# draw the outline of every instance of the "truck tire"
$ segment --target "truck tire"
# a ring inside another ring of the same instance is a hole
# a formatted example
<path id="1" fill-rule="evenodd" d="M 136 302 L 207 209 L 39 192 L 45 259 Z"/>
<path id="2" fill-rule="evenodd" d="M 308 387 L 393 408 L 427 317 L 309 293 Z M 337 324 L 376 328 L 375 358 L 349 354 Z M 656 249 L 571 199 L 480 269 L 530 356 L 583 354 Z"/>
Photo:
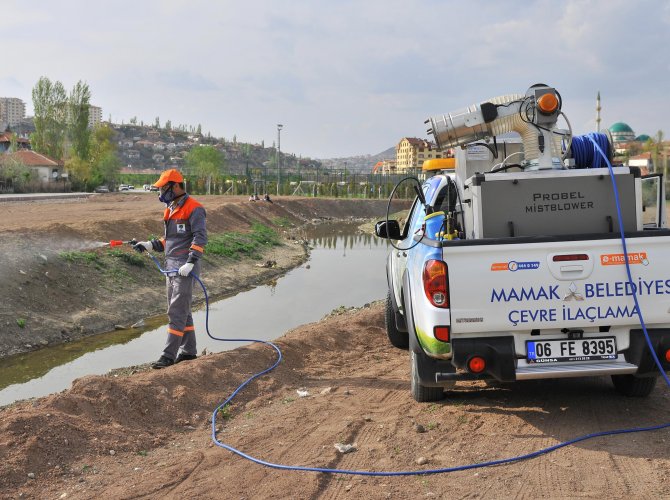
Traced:
<path id="1" fill-rule="evenodd" d="M 422 385 L 418 374 L 419 370 L 418 368 L 419 358 L 414 351 L 410 351 L 411 379 L 411 392 L 414 399 L 418 402 L 433 402 L 442 400 L 445 396 L 443 387 L 427 387 Z"/>
<path id="2" fill-rule="evenodd" d="M 401 349 L 408 349 L 409 343 L 409 336 L 407 332 L 402 332 L 397 329 L 395 318 L 395 313 L 393 309 L 391 295 L 391 291 L 389 291 L 387 295 L 385 314 L 385 323 L 387 335 L 391 344 L 395 347 Z"/>
<path id="3" fill-rule="evenodd" d="M 616 391 L 623 395 L 631 397 L 645 397 L 649 395 L 655 387 L 657 379 L 657 376 L 645 377 L 639 377 L 629 374 L 624 375 L 612 375 L 611 377 Z"/>

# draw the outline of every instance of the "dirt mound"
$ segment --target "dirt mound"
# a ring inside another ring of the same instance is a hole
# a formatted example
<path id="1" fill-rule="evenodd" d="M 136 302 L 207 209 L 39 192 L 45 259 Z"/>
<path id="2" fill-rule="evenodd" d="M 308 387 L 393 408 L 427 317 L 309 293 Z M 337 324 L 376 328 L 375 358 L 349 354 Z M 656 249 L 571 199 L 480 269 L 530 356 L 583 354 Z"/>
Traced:
<path id="1" fill-rule="evenodd" d="M 92 376 L 77 380 L 67 392 L 0 410 L 0 482 L 5 486 L 4 497 L 75 498 L 343 498 L 445 498 L 460 497 L 489 498 L 539 496 L 555 498 L 582 496 L 600 498 L 663 498 L 670 471 L 665 431 L 597 439 L 581 443 L 538 458 L 501 467 L 425 476 L 375 477 L 283 471 L 254 464 L 212 444 L 210 419 L 213 411 L 241 381 L 275 362 L 275 352 L 265 345 L 254 345 L 186 362 L 161 371 L 145 371 L 128 376 Z M 459 383 L 442 403 L 418 404 L 411 399 L 408 388 L 409 369 L 407 352 L 388 347 L 383 328 L 383 306 L 379 304 L 356 311 L 350 311 L 293 330 L 277 341 L 285 356 L 276 370 L 249 384 L 217 419 L 217 440 L 264 460 L 282 464 L 371 471 L 415 471 L 457 466 L 527 453 L 582 434 L 618 428 L 657 424 L 666 419 L 670 403 L 667 391 L 658 391 L 646 400 L 622 398 L 602 379 L 542 381 L 491 388 L 480 382 Z M 354 445 L 352 453 L 340 453 L 334 444 Z"/>
<path id="2" fill-rule="evenodd" d="M 31 402 L 19 403 L 0 411 L 0 448 L 3 458 L 0 468 L 2 483 L 18 487 L 24 484 L 30 472 L 48 482 L 79 474 L 76 463 L 110 455 L 110 450 L 119 455 L 146 453 L 164 444 L 166 436 L 209 427 L 210 413 L 229 394 L 250 376 L 267 368 L 277 359 L 277 353 L 265 344 L 252 344 L 232 351 L 209 355 L 159 371 L 147 370 L 131 376 L 90 376 L 77 379 L 69 390 Z M 317 325 L 309 325 L 277 341 L 283 355 L 278 377 L 266 377 L 254 382 L 236 398 L 230 410 L 231 415 L 251 410 L 267 399 L 271 401 L 276 393 L 294 393 L 296 387 L 303 386 L 312 391 L 316 385 L 304 377 L 315 365 L 326 368 L 336 366 L 357 355 L 358 348 L 348 335 L 322 336 Z M 380 336 L 380 311 L 367 309 L 365 313 L 346 321 L 347 330 L 358 330 L 360 335 Z M 342 317 L 330 321 L 332 329 L 338 330 L 345 327 Z M 223 425 L 227 420 L 222 416 L 218 421 Z"/>

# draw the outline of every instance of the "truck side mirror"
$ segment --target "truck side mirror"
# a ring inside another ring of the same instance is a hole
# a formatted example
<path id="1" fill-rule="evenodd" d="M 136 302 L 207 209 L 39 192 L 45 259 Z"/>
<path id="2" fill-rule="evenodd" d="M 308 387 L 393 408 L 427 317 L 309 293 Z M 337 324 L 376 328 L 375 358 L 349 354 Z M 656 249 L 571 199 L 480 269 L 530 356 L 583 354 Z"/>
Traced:
<path id="1" fill-rule="evenodd" d="M 400 229 L 399 222 L 396 220 L 388 220 L 388 225 L 386 221 L 380 221 L 375 224 L 375 235 L 378 237 L 388 239 L 398 240 L 402 239 Z"/>

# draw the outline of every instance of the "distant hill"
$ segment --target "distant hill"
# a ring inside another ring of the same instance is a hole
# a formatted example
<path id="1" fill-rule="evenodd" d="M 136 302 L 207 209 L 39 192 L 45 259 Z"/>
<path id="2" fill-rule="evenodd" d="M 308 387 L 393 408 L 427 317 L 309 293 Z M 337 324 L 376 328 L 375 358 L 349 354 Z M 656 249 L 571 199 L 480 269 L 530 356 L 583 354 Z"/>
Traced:
<path id="1" fill-rule="evenodd" d="M 372 155 L 362 155 L 347 157 L 332 158 L 319 160 L 324 167 L 325 168 L 343 169 L 345 168 L 350 171 L 360 173 L 370 173 L 376 163 L 384 159 L 395 159 L 395 146 L 393 146 L 379 153 Z"/>

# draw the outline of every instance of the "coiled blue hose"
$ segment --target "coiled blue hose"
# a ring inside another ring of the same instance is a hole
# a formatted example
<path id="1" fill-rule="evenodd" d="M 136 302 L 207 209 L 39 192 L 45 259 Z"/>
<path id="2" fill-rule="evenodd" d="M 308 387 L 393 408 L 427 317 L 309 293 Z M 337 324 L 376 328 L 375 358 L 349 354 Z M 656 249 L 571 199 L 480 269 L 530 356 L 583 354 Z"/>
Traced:
<path id="1" fill-rule="evenodd" d="M 366 476 L 412 476 L 447 473 L 481 468 L 512 463 L 534 458 L 574 444 L 595 438 L 623 434 L 654 431 L 669 428 L 670 422 L 652 426 L 610 430 L 587 434 L 526 454 L 495 460 L 444 468 L 407 471 L 369 471 L 285 465 L 266 461 L 256 458 L 218 440 L 216 434 L 216 421 L 218 412 L 233 400 L 236 395 L 253 380 L 273 370 L 282 361 L 282 353 L 278 346 L 269 341 L 254 339 L 231 339 L 215 337 L 209 332 L 209 300 L 205 286 L 198 276 L 192 275 L 203 289 L 206 306 L 205 322 L 207 335 L 212 339 L 220 341 L 250 342 L 266 344 L 277 352 L 277 360 L 268 368 L 252 376 L 245 381 L 224 401 L 214 409 L 211 419 L 211 437 L 214 444 L 254 463 L 276 469 L 295 471 Z M 609 170 L 613 186 L 628 280 L 633 283 L 628 257 L 626 242 L 623 229 L 618 191 L 612 167 L 602 148 L 602 143 L 601 134 L 588 134 L 585 139 L 592 142 L 594 152 L 597 151 L 602 157 Z M 632 289 L 637 313 L 648 345 L 654 360 L 669 388 L 670 382 L 656 354 L 647 331 L 638 301 L 634 285 Z M 176 270 L 163 270 L 158 260 L 150 252 L 149 254 L 162 274 L 176 273 Z"/>
<path id="2" fill-rule="evenodd" d="M 603 168 L 609 165 L 608 155 L 609 153 L 609 142 L 607 136 L 601 133 L 593 133 L 583 136 L 575 136 L 572 138 L 571 149 L 576 168 Z"/>

